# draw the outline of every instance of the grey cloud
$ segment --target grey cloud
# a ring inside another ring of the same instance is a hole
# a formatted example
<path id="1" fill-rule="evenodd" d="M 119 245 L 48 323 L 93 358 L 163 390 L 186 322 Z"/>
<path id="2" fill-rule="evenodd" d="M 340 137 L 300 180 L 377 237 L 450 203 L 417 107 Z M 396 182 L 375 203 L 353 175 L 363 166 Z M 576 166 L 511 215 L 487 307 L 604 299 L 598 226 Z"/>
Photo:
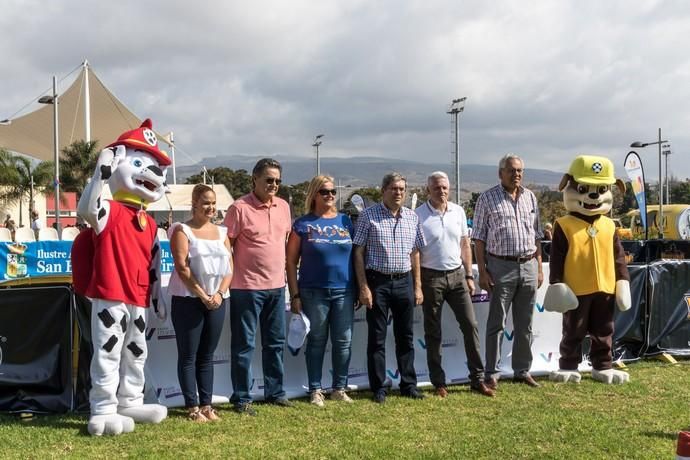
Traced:
<path id="1" fill-rule="evenodd" d="M 8 116 L 49 85 L 51 74 L 65 75 L 87 57 L 104 83 L 139 116 L 151 116 L 161 131 L 175 130 L 184 163 L 219 154 L 271 155 L 276 153 L 310 156 L 312 136 L 324 131 L 323 153 L 336 156 L 380 155 L 448 161 L 450 157 L 450 117 L 444 112 L 451 99 L 467 95 L 466 111 L 461 115 L 461 148 L 464 162 L 493 165 L 501 155 L 511 150 L 524 156 L 527 162 L 561 171 L 575 154 L 588 152 L 608 155 L 620 166 L 633 140 L 653 141 L 660 125 L 674 144 L 673 169 L 683 177 L 690 176 L 690 167 L 682 159 L 690 145 L 687 132 L 690 62 L 685 36 L 690 26 L 690 4 L 678 1 L 626 2 L 481 1 L 281 2 L 245 2 L 125 1 L 109 4 L 80 1 L 46 2 L 14 0 L 4 5 L 0 25 L 12 41 L 0 43 L 0 51 L 8 64 L 0 77 L 0 118 Z M 654 151 L 644 151 L 652 178 L 656 175 Z"/>

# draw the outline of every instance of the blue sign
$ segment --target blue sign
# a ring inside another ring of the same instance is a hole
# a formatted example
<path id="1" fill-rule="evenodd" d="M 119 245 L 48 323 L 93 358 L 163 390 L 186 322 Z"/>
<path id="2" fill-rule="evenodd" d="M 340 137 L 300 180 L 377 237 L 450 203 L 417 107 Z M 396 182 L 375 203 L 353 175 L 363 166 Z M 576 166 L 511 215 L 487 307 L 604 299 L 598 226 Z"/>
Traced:
<path id="1" fill-rule="evenodd" d="M 37 242 L 20 243 L 6 242 L 0 243 L 0 282 L 19 281 L 32 278 L 64 276 L 70 277 L 72 272 L 71 255 L 72 241 L 41 241 Z M 166 273 L 172 272 L 174 265 L 169 241 L 161 241 L 161 272 Z"/>

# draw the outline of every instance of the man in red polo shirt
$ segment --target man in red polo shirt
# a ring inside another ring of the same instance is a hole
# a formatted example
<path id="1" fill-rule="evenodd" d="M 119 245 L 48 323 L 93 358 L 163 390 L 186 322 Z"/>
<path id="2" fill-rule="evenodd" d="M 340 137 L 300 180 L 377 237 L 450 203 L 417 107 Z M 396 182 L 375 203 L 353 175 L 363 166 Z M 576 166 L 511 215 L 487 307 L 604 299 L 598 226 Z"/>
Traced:
<path id="1" fill-rule="evenodd" d="M 273 159 L 265 158 L 258 161 L 252 172 L 253 191 L 235 201 L 229 208 L 224 222 L 233 248 L 234 273 L 231 285 L 231 376 L 233 388 L 232 402 L 237 412 L 256 416 L 250 393 L 252 382 L 251 364 L 255 343 L 256 329 L 259 324 L 262 340 L 262 362 L 265 400 L 270 403 L 285 407 L 291 406 L 285 395 L 283 387 L 283 352 L 285 340 L 285 285 L 286 241 L 291 229 L 291 218 L 288 203 L 276 196 L 281 182 L 282 165 Z"/>

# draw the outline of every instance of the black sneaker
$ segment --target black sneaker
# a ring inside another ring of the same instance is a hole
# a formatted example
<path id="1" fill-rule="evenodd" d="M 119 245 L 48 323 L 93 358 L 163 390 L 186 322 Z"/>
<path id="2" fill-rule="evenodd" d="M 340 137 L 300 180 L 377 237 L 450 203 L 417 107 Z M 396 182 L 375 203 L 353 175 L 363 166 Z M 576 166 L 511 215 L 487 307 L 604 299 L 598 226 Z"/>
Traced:
<path id="1" fill-rule="evenodd" d="M 281 407 L 290 408 L 294 407 L 294 405 L 292 402 L 285 398 L 278 398 L 276 399 L 268 400 L 267 403 L 273 405 Z"/>
<path id="2" fill-rule="evenodd" d="M 384 404 L 386 399 L 386 391 L 382 389 L 380 389 L 374 393 L 372 400 L 376 403 L 380 404 Z"/>
<path id="3" fill-rule="evenodd" d="M 401 396 L 409 398 L 414 399 L 420 400 L 425 398 L 425 395 L 415 388 L 413 388 L 405 392 L 401 392 Z"/>
<path id="4" fill-rule="evenodd" d="M 247 402 L 249 403 L 243 403 L 235 404 L 233 408 L 234 411 L 240 414 L 245 414 L 251 416 L 256 416 L 257 412 L 254 408 L 252 402 Z"/>

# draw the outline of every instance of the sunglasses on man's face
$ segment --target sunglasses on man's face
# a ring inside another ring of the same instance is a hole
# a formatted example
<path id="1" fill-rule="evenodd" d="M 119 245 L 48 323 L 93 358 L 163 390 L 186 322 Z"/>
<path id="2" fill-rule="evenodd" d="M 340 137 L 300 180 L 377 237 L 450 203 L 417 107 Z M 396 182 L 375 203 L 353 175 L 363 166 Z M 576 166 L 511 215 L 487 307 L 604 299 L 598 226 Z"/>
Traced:
<path id="1" fill-rule="evenodd" d="M 267 177 L 265 180 L 267 184 L 271 185 L 275 184 L 276 185 L 280 185 L 282 182 L 283 181 L 279 178 Z"/>
<path id="2" fill-rule="evenodd" d="M 337 192 L 336 193 L 336 189 L 320 189 L 318 192 L 320 195 L 325 197 L 326 196 L 330 194 L 330 195 L 335 196 Z"/>

